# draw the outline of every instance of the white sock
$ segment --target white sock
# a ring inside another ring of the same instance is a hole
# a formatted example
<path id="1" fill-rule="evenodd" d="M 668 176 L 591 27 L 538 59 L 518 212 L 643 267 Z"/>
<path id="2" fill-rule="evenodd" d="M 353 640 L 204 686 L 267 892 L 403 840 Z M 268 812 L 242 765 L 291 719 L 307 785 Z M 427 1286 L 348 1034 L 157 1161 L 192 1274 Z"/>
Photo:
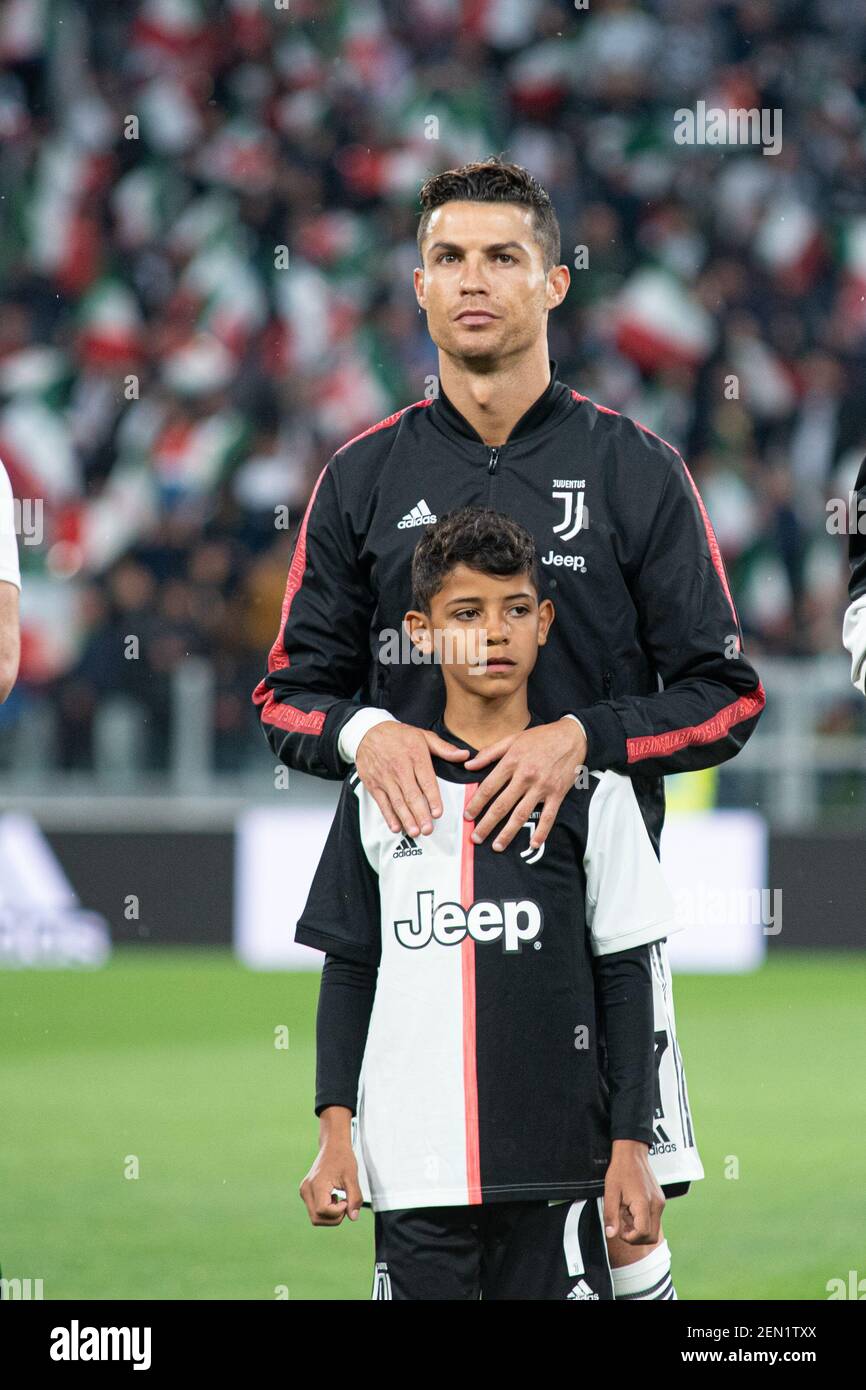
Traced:
<path id="1" fill-rule="evenodd" d="M 665 1239 L 657 1248 L 635 1263 L 611 1269 L 615 1299 L 625 1301 L 648 1301 L 678 1299 L 671 1279 L 671 1258 L 668 1244 Z"/>

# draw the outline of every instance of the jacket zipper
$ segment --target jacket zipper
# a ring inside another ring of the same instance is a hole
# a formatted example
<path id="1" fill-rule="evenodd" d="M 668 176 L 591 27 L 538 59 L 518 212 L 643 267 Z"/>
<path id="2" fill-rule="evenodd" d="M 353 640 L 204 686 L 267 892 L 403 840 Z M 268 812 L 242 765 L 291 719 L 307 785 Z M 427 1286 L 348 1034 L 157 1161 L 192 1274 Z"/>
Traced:
<path id="1" fill-rule="evenodd" d="M 491 447 L 489 450 L 489 456 L 487 468 L 488 475 L 487 506 L 490 507 L 494 505 L 494 499 L 493 495 L 496 470 L 498 465 L 500 449 Z"/>
<path id="2" fill-rule="evenodd" d="M 610 671 L 605 671 L 603 674 L 603 683 L 605 694 L 605 698 L 610 699 L 611 697 L 612 677 Z"/>

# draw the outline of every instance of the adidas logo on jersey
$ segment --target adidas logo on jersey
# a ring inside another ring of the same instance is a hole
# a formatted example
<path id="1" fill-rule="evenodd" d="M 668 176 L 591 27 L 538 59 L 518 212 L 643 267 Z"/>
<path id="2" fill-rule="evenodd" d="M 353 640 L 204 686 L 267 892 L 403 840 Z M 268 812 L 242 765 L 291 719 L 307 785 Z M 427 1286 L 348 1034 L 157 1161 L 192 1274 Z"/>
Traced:
<path id="1" fill-rule="evenodd" d="M 413 950 L 425 946 L 432 940 L 447 946 L 459 943 L 468 935 L 480 945 L 501 940 L 503 952 L 509 954 L 520 953 L 525 942 L 535 942 L 543 928 L 543 914 L 540 905 L 531 899 L 511 900 L 477 900 L 467 910 L 458 902 L 442 902 L 433 910 L 434 891 L 429 890 L 417 892 L 417 921 L 406 919 L 393 922 L 399 943 Z"/>
<path id="2" fill-rule="evenodd" d="M 401 839 L 397 848 L 392 855 L 393 859 L 414 856 L 420 856 L 422 853 L 422 849 L 411 836 L 404 835 Z"/>
<path id="3" fill-rule="evenodd" d="M 584 1301 L 595 1300 L 599 1300 L 599 1294 L 593 1291 L 584 1279 L 580 1279 L 578 1283 L 574 1287 L 567 1295 L 567 1300 L 580 1300 Z"/>
<path id="4" fill-rule="evenodd" d="M 654 1129 L 654 1134 L 655 1142 L 647 1152 L 650 1157 L 657 1155 L 676 1152 L 678 1147 L 676 1142 L 671 1140 L 660 1123 L 656 1122 Z"/>
<path id="5" fill-rule="evenodd" d="M 436 522 L 438 517 L 430 511 L 426 500 L 422 498 L 410 511 L 405 514 L 397 524 L 399 530 Z"/>

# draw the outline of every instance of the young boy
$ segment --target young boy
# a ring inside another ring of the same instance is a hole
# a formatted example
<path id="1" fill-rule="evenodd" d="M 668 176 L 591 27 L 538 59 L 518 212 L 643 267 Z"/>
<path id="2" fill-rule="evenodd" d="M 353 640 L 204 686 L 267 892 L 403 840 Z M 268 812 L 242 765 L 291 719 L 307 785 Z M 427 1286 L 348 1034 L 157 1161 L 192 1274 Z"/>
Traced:
<path id="1" fill-rule="evenodd" d="M 544 847 L 531 845 L 538 809 L 526 806 L 525 830 L 502 852 L 471 840 L 473 823 L 462 814 L 478 783 L 458 762 L 434 761 L 444 809 L 431 835 L 416 840 L 390 831 L 354 768 L 350 773 L 294 939 L 326 952 L 317 1017 L 316 1113 L 320 1119 L 320 1151 L 300 1190 L 314 1225 L 337 1225 L 367 1204 L 375 1213 L 376 1266 L 373 1299 L 612 1299 L 605 1232 L 635 1244 L 657 1242 L 664 1198 L 648 1159 L 657 1105 L 652 978 L 659 942 L 675 929 L 674 908 L 628 777 L 579 769 Z M 417 651 L 438 662 L 444 681 L 445 709 L 432 728 L 468 752 L 539 722 L 527 706 L 527 682 L 555 615 L 551 600 L 542 598 L 533 537 L 514 520 L 490 510 L 471 506 L 427 527 L 412 560 L 413 605 L 404 620 Z"/>

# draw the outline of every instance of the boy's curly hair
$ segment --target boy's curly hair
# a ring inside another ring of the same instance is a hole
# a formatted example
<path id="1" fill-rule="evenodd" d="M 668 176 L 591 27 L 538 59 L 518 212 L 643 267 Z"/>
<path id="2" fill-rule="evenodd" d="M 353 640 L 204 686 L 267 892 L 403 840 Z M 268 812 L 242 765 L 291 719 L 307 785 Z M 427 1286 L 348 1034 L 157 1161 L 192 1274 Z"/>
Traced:
<path id="1" fill-rule="evenodd" d="M 541 581 L 534 538 L 523 526 L 512 518 L 491 508 L 470 506 L 450 512 L 426 528 L 414 551 L 411 570 L 412 607 L 429 615 L 432 598 L 441 588 L 448 573 L 461 563 L 482 573 L 504 576 L 528 573 L 537 593 L 541 593 Z"/>

